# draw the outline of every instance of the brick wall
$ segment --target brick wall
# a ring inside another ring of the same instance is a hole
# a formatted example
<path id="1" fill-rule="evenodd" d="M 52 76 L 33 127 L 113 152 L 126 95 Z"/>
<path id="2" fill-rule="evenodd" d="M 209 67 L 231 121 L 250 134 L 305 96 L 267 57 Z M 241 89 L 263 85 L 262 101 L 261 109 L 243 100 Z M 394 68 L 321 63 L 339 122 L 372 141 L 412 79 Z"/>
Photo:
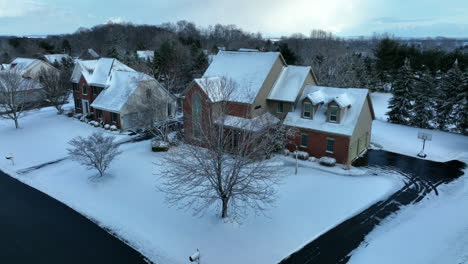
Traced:
<path id="1" fill-rule="evenodd" d="M 349 143 L 350 141 L 348 137 L 334 135 L 326 133 L 303 129 L 299 129 L 299 133 L 291 140 L 292 142 L 287 146 L 290 151 L 294 151 L 297 145 L 299 150 L 307 152 L 313 157 L 320 158 L 325 156 L 335 158 L 338 163 L 344 164 L 348 164 L 348 155 Z M 330 153 L 326 151 L 327 145 L 327 138 L 333 138 L 335 142 L 334 147 L 334 152 Z M 303 147 L 300 147 L 301 143 L 301 137 L 302 133 L 308 135 L 308 141 L 307 148 Z"/>
<path id="2" fill-rule="evenodd" d="M 77 108 L 75 104 L 75 111 L 78 113 L 82 113 L 81 104 L 81 100 L 88 100 L 89 104 L 91 105 L 98 95 L 93 93 L 93 90 L 98 90 L 99 92 L 102 88 L 95 89 L 87 83 L 83 76 L 81 76 L 79 81 L 78 84 L 73 84 L 73 86 L 78 88 L 77 90 L 73 89 L 73 94 L 74 100 L 78 99 L 80 102 L 80 108 Z M 86 95 L 82 93 L 82 88 L 84 84 L 87 88 L 87 93 Z M 89 111 L 93 112 L 94 111 L 91 106 Z"/>

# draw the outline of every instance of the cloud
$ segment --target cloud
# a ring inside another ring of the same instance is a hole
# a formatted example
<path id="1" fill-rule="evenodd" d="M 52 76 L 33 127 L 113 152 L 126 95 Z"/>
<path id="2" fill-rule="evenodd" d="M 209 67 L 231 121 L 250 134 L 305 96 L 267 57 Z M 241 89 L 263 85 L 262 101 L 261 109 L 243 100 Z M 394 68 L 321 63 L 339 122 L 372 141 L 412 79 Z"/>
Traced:
<path id="1" fill-rule="evenodd" d="M 26 16 L 35 12 L 42 11 L 47 9 L 48 5 L 42 2 L 37 1 L 25 0 L 0 0 L 0 18 L 9 18 Z"/>

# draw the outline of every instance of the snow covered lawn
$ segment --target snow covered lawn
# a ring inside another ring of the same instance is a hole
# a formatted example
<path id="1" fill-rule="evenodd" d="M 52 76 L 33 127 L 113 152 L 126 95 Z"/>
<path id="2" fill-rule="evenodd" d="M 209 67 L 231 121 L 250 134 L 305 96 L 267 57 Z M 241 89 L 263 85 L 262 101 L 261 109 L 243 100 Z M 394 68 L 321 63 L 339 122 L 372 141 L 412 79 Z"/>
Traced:
<path id="1" fill-rule="evenodd" d="M 19 120 L 20 128 L 15 130 L 13 121 L 4 119 L 0 119 L 0 167 L 10 164 L 4 157 L 11 154 L 13 155 L 16 169 L 25 168 L 65 157 L 67 154 L 68 141 L 77 136 L 86 136 L 97 130 L 97 129 L 74 118 L 70 118 L 63 115 L 57 115 L 55 108 L 49 107 L 38 110 L 32 111 Z M 109 133 L 103 129 L 98 130 Z M 118 136 L 119 139 L 125 136 Z"/>
<path id="2" fill-rule="evenodd" d="M 439 187 L 440 197 L 432 193 L 419 203 L 407 206 L 383 222 L 366 237 L 366 242 L 357 249 L 350 259 L 349 264 L 391 264 L 395 263 L 408 264 L 427 264 L 452 263 L 457 264 L 468 263 L 468 180 L 467 169 L 465 175 L 450 184 Z"/>
<path id="3" fill-rule="evenodd" d="M 388 110 L 388 100 L 391 98 L 391 94 L 383 93 L 373 93 L 372 98 L 376 119 L 373 123 L 371 142 L 381 146 L 386 150 L 412 156 L 416 156 L 422 148 L 422 141 L 417 138 L 418 131 L 420 131 L 432 134 L 432 141 L 426 141 L 425 152 L 428 160 L 441 161 L 457 160 L 468 161 L 468 137 L 457 134 L 434 130 L 422 129 L 401 125 L 394 124 L 386 122 L 387 117 L 386 114 Z"/>
<path id="4" fill-rule="evenodd" d="M 23 175 L 12 174 L 22 181 L 52 196 L 111 230 L 156 263 L 186 263 L 189 255 L 199 248 L 205 263 L 275 263 L 334 226 L 394 192 L 401 185 L 395 175 L 370 176 L 370 172 L 357 176 L 346 176 L 318 170 L 307 165 L 307 161 L 301 162 L 298 175 L 294 175 L 293 161 L 286 158 L 280 159 L 285 165 L 284 182 L 279 187 L 279 196 L 275 207 L 258 216 L 252 215 L 244 219 L 241 224 L 220 221 L 216 211 L 209 211 L 201 217 L 195 217 L 189 212 L 168 207 L 164 200 L 164 195 L 156 190 L 159 178 L 159 167 L 153 164 L 169 153 L 154 153 L 150 151 L 150 142 L 123 144 L 124 152 L 112 165 L 108 172 L 110 176 L 100 179 L 92 177 L 96 172 L 86 170 L 70 159 Z M 21 121 L 23 128 L 17 131 L 5 120 L 0 121 L 0 144 L 2 153 L 11 152 L 17 157 L 17 165 L 13 167 L 4 158 L 0 163 L 0 168 L 11 172 L 20 169 L 65 156 L 68 140 L 77 135 L 86 135 L 98 129 L 73 119 L 57 115 L 48 108 L 32 113 Z"/>

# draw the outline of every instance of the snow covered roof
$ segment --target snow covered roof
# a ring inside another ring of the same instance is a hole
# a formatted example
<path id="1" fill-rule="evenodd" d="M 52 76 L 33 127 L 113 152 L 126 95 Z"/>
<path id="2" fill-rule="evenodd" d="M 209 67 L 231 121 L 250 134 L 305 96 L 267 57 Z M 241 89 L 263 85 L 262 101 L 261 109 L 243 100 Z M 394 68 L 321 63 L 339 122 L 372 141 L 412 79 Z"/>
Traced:
<path id="1" fill-rule="evenodd" d="M 40 63 L 40 60 L 36 59 L 26 58 L 17 58 L 13 60 L 10 65 L 10 69 L 15 69 L 13 70 L 18 71 L 22 74 L 26 73 L 28 71 Z"/>
<path id="2" fill-rule="evenodd" d="M 205 78 L 199 78 L 195 79 L 195 81 L 198 85 L 208 96 L 212 102 L 219 102 L 224 100 L 227 99 L 222 90 L 222 89 L 225 85 L 222 84 L 226 81 L 222 79 L 224 78 L 216 77 L 209 77 Z"/>
<path id="3" fill-rule="evenodd" d="M 12 64 L 1 64 L 0 66 L 0 70 L 6 70 L 10 69 L 11 65 Z"/>
<path id="4" fill-rule="evenodd" d="M 155 79 L 143 73 L 134 71 L 121 71 L 117 70 L 113 71 L 108 80 L 107 86 L 98 96 L 91 105 L 91 107 L 107 111 L 119 113 L 121 112 L 122 108 L 126 103 L 129 98 L 133 93 L 139 86 L 141 81 L 155 80 Z"/>
<path id="5" fill-rule="evenodd" d="M 154 57 L 154 51 L 152 50 L 140 50 L 136 52 L 138 53 L 137 54 L 138 58 L 143 59 L 153 59 Z"/>
<path id="6" fill-rule="evenodd" d="M 237 129 L 251 131 L 259 131 L 271 125 L 276 124 L 281 121 L 278 118 L 272 115 L 268 112 L 261 115 L 252 119 L 235 116 L 228 115 L 221 117 L 215 123 L 225 123 L 224 126 Z"/>
<path id="7" fill-rule="evenodd" d="M 237 51 L 244 52 L 257 52 L 260 50 L 256 49 L 244 48 L 239 48 L 239 50 Z"/>
<path id="8" fill-rule="evenodd" d="M 312 104 L 316 105 L 317 104 L 324 103 L 327 97 L 322 91 L 323 90 L 320 90 L 307 94 L 306 98 L 307 97 L 312 103 Z"/>
<path id="9" fill-rule="evenodd" d="M 220 50 L 213 60 L 204 74 L 203 77 L 222 77 L 232 81 L 236 86 L 232 101 L 243 103 L 252 103 L 267 77 L 275 62 L 280 55 L 280 52 L 247 52 L 225 51 Z"/>
<path id="10" fill-rule="evenodd" d="M 49 55 L 44 55 L 48 62 L 52 64 L 56 62 L 60 64 L 60 62 L 61 64 L 63 59 L 70 59 L 71 57 L 67 54 L 47 54 Z"/>
<path id="11" fill-rule="evenodd" d="M 302 106 L 297 107 L 294 112 L 289 112 L 284 121 L 285 125 L 325 132 L 350 136 L 352 135 L 357 124 L 358 119 L 368 95 L 368 89 L 348 88 L 342 88 L 324 87 L 308 85 L 301 96 L 301 101 L 306 97 L 312 101 L 311 97 L 318 102 L 323 101 L 323 104 L 319 104 L 317 110 L 314 114 L 312 119 L 306 119 L 301 117 Z M 340 107 L 348 107 L 341 118 L 341 123 L 335 123 L 327 122 L 326 111 L 327 113 L 328 103 L 335 101 Z"/>
<path id="12" fill-rule="evenodd" d="M 72 74 L 71 81 L 77 83 L 78 81 L 82 74 L 88 84 L 95 86 L 106 87 L 107 80 L 113 71 L 136 71 L 131 68 L 117 60 L 112 58 L 101 58 L 97 60 L 86 60 L 78 61 Z"/>
<path id="13" fill-rule="evenodd" d="M 95 58 L 99 58 L 100 57 L 98 53 L 94 50 L 91 48 L 90 48 L 87 50 L 90 55 Z"/>
<path id="14" fill-rule="evenodd" d="M 278 79 L 272 89 L 267 99 L 274 100 L 290 102 L 294 102 L 299 94 L 302 87 L 309 73 L 311 68 L 307 66 L 288 66 L 284 67 Z"/>

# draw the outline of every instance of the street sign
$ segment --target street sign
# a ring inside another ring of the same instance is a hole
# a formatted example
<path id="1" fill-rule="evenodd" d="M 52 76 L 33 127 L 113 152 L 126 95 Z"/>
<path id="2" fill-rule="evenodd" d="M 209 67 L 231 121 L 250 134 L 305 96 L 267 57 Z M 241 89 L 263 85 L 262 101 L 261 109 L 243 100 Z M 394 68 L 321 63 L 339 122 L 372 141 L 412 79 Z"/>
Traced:
<path id="1" fill-rule="evenodd" d="M 418 138 L 421 139 L 429 141 L 433 140 L 432 139 L 432 134 L 422 132 L 418 132 Z"/>

